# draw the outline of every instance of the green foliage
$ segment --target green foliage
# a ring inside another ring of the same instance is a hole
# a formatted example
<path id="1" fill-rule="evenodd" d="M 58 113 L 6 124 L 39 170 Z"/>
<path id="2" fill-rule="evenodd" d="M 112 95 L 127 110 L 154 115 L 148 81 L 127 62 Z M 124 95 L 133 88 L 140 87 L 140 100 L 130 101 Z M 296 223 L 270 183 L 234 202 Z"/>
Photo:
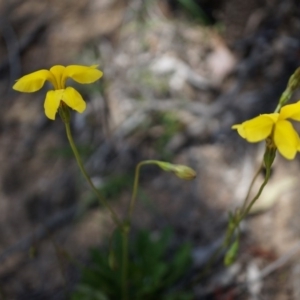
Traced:
<path id="1" fill-rule="evenodd" d="M 172 293 L 171 289 L 181 277 L 185 274 L 191 263 L 191 249 L 189 245 L 185 244 L 178 248 L 172 255 L 172 259 L 168 259 L 171 255 L 170 245 L 172 238 L 172 234 L 171 230 L 164 230 L 160 235 L 155 237 L 148 231 L 144 230 L 139 232 L 135 240 L 130 243 L 129 277 L 129 299 L 132 300 L 191 300 L 192 296 L 190 293 L 178 291 Z M 122 255 L 121 234 L 117 231 L 114 236 L 111 248 L 108 255 L 98 249 L 91 250 L 91 256 L 92 266 L 83 268 L 81 282 L 72 296 L 72 300 L 121 300 L 121 271 Z M 113 264 L 113 268 L 109 267 Z M 113 262 L 110 258 L 113 257 Z"/>

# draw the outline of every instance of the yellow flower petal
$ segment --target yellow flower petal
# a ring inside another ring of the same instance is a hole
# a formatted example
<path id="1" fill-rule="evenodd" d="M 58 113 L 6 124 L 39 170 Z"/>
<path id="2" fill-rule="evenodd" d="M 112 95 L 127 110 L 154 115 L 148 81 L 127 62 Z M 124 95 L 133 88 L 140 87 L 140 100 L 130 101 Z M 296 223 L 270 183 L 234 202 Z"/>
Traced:
<path id="1" fill-rule="evenodd" d="M 279 120 L 275 126 L 274 133 L 274 142 L 278 150 L 281 154 L 281 155 L 290 160 L 294 158 L 297 152 L 299 145 L 299 137 L 297 133 L 290 122 L 285 120 Z"/>
<path id="2" fill-rule="evenodd" d="M 96 69 L 97 65 L 93 65 L 88 67 L 87 66 L 73 65 L 69 65 L 71 66 L 67 66 L 64 74 L 64 78 L 70 77 L 71 78 L 77 82 L 83 84 L 88 84 L 94 82 L 100 78 L 101 78 L 103 74 L 100 70 Z"/>
<path id="3" fill-rule="evenodd" d="M 238 132 L 241 137 L 246 139 L 246 134 L 244 130 L 243 124 L 235 124 L 237 125 L 234 125 L 230 128 L 234 129 L 237 129 Z"/>
<path id="4" fill-rule="evenodd" d="M 278 120 L 279 118 L 279 113 L 271 113 L 269 114 L 264 114 L 261 116 L 267 116 L 272 119 L 275 124 Z"/>
<path id="5" fill-rule="evenodd" d="M 64 90 L 62 89 L 60 90 L 52 90 L 47 92 L 46 98 L 44 104 L 45 114 L 49 119 L 54 120 L 55 120 L 55 116 L 59 107 L 61 101 L 64 93 Z"/>
<path id="6" fill-rule="evenodd" d="M 70 87 L 69 87 L 65 89 L 64 92 L 62 96 L 62 100 L 70 107 L 80 113 L 82 113 L 86 108 L 86 104 L 82 97 L 74 88 Z"/>
<path id="7" fill-rule="evenodd" d="M 46 80 L 49 80 L 52 84 L 53 82 L 53 77 L 49 71 L 47 70 L 40 70 L 27 75 L 26 75 L 22 77 L 14 84 L 13 89 L 22 92 L 26 92 L 28 93 L 37 91 L 42 88 Z"/>
<path id="8" fill-rule="evenodd" d="M 271 134 L 274 123 L 275 124 L 277 117 L 278 119 L 278 114 L 264 114 L 247 121 L 246 121 L 239 125 L 235 125 L 231 128 L 236 129 L 237 129 L 239 134 L 248 141 L 251 142 L 256 142 L 261 141 L 265 139 Z"/>
<path id="9" fill-rule="evenodd" d="M 63 75 L 65 71 L 66 67 L 60 65 L 56 65 L 50 68 L 51 75 L 52 73 L 55 80 L 55 82 L 54 86 L 56 90 L 63 89 L 65 88 L 65 78 L 64 80 Z"/>
<path id="10" fill-rule="evenodd" d="M 280 115 L 279 119 L 283 120 L 289 118 L 295 120 L 300 121 L 300 101 L 296 103 L 283 106 L 280 111 Z"/>

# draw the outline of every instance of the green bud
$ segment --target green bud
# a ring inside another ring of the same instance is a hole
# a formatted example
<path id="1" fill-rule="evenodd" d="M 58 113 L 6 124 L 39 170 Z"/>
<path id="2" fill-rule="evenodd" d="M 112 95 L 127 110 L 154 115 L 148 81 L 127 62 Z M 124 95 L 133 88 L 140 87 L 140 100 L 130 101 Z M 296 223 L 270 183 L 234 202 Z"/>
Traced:
<path id="1" fill-rule="evenodd" d="M 290 99 L 293 93 L 300 85 L 300 68 L 297 68 L 296 70 L 291 76 L 288 82 L 287 86 L 285 90 L 282 94 L 279 101 L 279 108 L 280 108 L 287 103 Z"/>
<path id="2" fill-rule="evenodd" d="M 273 163 L 276 156 L 276 151 L 277 149 L 272 146 L 268 145 L 268 143 L 266 143 L 266 147 L 264 155 L 264 161 L 265 167 L 270 170 Z"/>
<path id="3" fill-rule="evenodd" d="M 196 172 L 191 168 L 187 166 L 183 165 L 172 164 L 167 162 L 156 161 L 156 163 L 159 167 L 165 171 L 170 172 L 172 172 L 178 177 L 185 180 L 191 180 L 195 178 L 196 178 Z"/>
<path id="4" fill-rule="evenodd" d="M 228 250 L 225 255 L 224 262 L 224 263 L 226 266 L 230 266 L 235 260 L 239 249 L 239 244 L 238 237 L 233 243 Z"/>
<path id="5" fill-rule="evenodd" d="M 297 68 L 295 72 L 293 73 L 288 82 L 288 88 L 292 91 L 296 90 L 300 85 L 300 68 Z"/>
<path id="6" fill-rule="evenodd" d="M 174 174 L 178 177 L 185 180 L 192 180 L 196 178 L 196 172 L 191 168 L 187 166 L 183 165 L 175 165 L 175 167 Z"/>

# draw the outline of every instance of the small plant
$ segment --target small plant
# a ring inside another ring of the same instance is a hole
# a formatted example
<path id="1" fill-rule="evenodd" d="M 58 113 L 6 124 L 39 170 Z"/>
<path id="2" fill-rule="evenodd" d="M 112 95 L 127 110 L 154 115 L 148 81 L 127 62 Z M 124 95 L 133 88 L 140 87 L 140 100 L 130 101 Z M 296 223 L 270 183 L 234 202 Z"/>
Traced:
<path id="1" fill-rule="evenodd" d="M 154 235 L 149 231 L 143 230 L 138 233 L 135 239 L 131 241 L 129 251 L 128 279 L 129 293 L 129 299 L 136 300 L 142 299 L 147 300 L 154 300 L 158 299 L 167 300 L 187 300 L 192 299 L 192 294 L 185 292 L 172 291 L 172 288 L 177 282 L 187 271 L 191 264 L 191 248 L 189 244 L 183 244 L 172 253 L 172 248 L 171 246 L 173 234 L 170 229 L 166 229 L 160 235 Z M 118 300 L 122 298 L 122 281 L 121 283 L 122 271 L 121 265 L 122 259 L 122 237 L 120 233 L 116 232 L 111 245 L 111 249 L 108 249 L 108 253 L 98 249 L 91 250 L 91 266 L 83 268 L 81 282 L 72 296 L 71 300 L 84 300 L 103 299 Z"/>
<path id="2" fill-rule="evenodd" d="M 100 268 L 100 274 L 105 273 L 108 277 L 97 276 L 93 277 L 98 274 L 87 269 L 84 277 L 92 273 L 90 277 L 90 282 L 94 283 L 98 289 L 93 295 L 88 294 L 86 299 L 106 299 L 106 294 L 122 299 L 126 300 L 135 298 L 136 299 L 147 293 L 152 294 L 160 291 L 163 287 L 167 287 L 182 274 L 176 267 L 181 258 L 180 251 L 177 260 L 175 256 L 173 269 L 164 264 L 154 264 L 159 261 L 151 261 L 151 256 L 152 258 L 162 259 L 164 246 L 159 253 L 153 245 L 160 245 L 149 243 L 149 239 L 144 233 L 138 240 L 136 249 L 143 249 L 150 255 L 148 259 L 141 260 L 141 266 L 135 261 L 129 260 L 129 238 L 132 217 L 137 196 L 140 171 L 141 166 L 152 164 L 157 166 L 167 172 L 171 172 L 178 177 L 185 180 L 190 180 L 195 178 L 196 174 L 194 170 L 184 165 L 176 165 L 166 162 L 151 160 L 142 161 L 137 165 L 135 173 L 132 195 L 125 218 L 121 218 L 107 201 L 108 194 L 104 195 L 97 188 L 92 181 L 85 168 L 71 131 L 71 115 L 70 108 L 80 113 L 84 112 L 86 108 L 86 104 L 80 93 L 72 87 L 66 87 L 66 82 L 69 77 L 76 82 L 83 84 L 93 83 L 102 77 L 103 73 L 97 69 L 97 65 L 87 66 L 75 65 L 65 66 L 57 65 L 47 70 L 43 69 L 24 76 L 15 82 L 13 89 L 18 91 L 29 93 L 38 91 L 42 88 L 46 81 L 50 82 L 54 89 L 47 92 L 44 104 L 45 115 L 51 120 L 55 120 L 57 112 L 65 126 L 66 135 L 78 165 L 79 169 L 102 206 L 108 210 L 115 225 L 118 238 L 116 241 L 117 247 L 113 250 L 112 255 L 108 261 L 101 258 L 101 254 L 94 256 L 99 258 Z M 130 279 L 128 274 L 132 274 L 135 279 L 131 282 L 138 282 L 138 278 L 143 278 L 144 270 L 151 271 L 146 277 L 146 281 L 139 282 L 138 285 L 131 285 L 129 290 Z M 110 266 L 119 270 L 119 273 L 110 273 L 107 268 Z M 89 286 L 82 288 L 87 293 L 91 293 Z M 146 247 L 139 248 L 139 244 Z M 181 299 L 177 297 L 168 299 Z M 155 257 L 152 252 L 157 253 Z"/>
<path id="3" fill-rule="evenodd" d="M 191 262 L 191 248 L 188 244 L 184 244 L 172 253 L 171 249 L 172 235 L 171 230 L 165 230 L 160 236 L 154 236 L 148 231 L 142 231 L 137 234 L 135 239 L 131 239 L 130 233 L 135 204 L 137 200 L 140 170 L 144 165 L 155 165 L 164 171 L 172 173 L 179 178 L 190 181 L 196 177 L 196 172 L 188 166 L 155 160 L 146 160 L 141 162 L 136 166 L 134 178 L 132 195 L 125 214 L 119 215 L 107 200 L 111 197 L 115 197 L 127 185 L 127 181 L 121 176 L 110 182 L 100 190 L 96 187 L 87 172 L 73 138 L 70 125 L 72 116 L 70 108 L 80 113 L 86 109 L 86 104 L 80 93 L 72 87 L 65 87 L 68 77 L 81 84 L 90 84 L 101 78 L 102 72 L 98 70 L 96 65 L 88 66 L 73 65 L 65 67 L 58 65 L 48 70 L 40 70 L 24 76 L 17 81 L 13 88 L 18 91 L 27 93 L 39 91 L 48 80 L 52 85 L 54 90 L 48 91 L 44 102 L 45 116 L 54 121 L 58 113 L 65 127 L 66 135 L 80 171 L 102 206 L 109 212 L 115 226 L 115 233 L 111 239 L 108 254 L 98 249 L 91 250 L 91 267 L 83 267 L 81 282 L 72 296 L 72 300 L 159 300 L 188 300 L 194 298 L 189 292 L 179 291 L 175 286 L 188 270 Z M 241 221 L 246 218 L 251 209 L 258 199 L 269 180 L 272 167 L 277 151 L 287 159 L 292 160 L 300 150 L 300 137 L 289 120 L 300 121 L 300 101 L 293 104 L 287 104 L 295 90 L 300 86 L 300 68 L 298 68 L 289 80 L 286 90 L 284 91 L 274 112 L 261 115 L 250 120 L 232 126 L 240 136 L 250 142 L 265 141 L 265 151 L 262 161 L 261 166 L 254 177 L 242 206 L 230 214 L 226 235 L 222 244 L 212 256 L 208 262 L 205 270 L 209 269 L 211 264 L 220 253 L 226 251 L 224 260 L 226 265 L 230 265 L 236 258 L 239 246 L 240 226 Z M 177 130 L 180 123 L 171 115 L 165 114 L 160 122 L 166 130 L 156 147 L 163 149 Z M 265 178 L 255 196 L 250 200 L 250 191 L 262 168 L 266 168 Z M 194 2 L 186 0 L 186 4 Z"/>
<path id="4" fill-rule="evenodd" d="M 277 150 L 285 158 L 292 161 L 300 150 L 300 138 L 292 123 L 288 119 L 296 121 L 300 121 L 300 101 L 292 104 L 287 104 L 295 90 L 300 87 L 300 68 L 298 68 L 290 78 L 286 88 L 279 99 L 278 104 L 273 113 L 263 114 L 239 124 L 233 125 L 232 128 L 236 130 L 241 137 L 251 143 L 265 141 L 265 150 L 261 164 L 249 187 L 248 192 L 244 200 L 242 207 L 238 208 L 230 214 L 226 235 L 222 245 L 217 252 L 225 248 L 227 251 L 224 259 L 225 265 L 229 265 L 233 263 L 237 255 L 239 247 L 239 243 L 240 231 L 239 227 L 241 222 L 249 213 L 253 206 L 259 198 L 270 178 L 272 166 L 276 156 Z M 264 167 L 266 171 L 264 180 L 255 196 L 249 201 L 250 192 L 258 176 Z"/>

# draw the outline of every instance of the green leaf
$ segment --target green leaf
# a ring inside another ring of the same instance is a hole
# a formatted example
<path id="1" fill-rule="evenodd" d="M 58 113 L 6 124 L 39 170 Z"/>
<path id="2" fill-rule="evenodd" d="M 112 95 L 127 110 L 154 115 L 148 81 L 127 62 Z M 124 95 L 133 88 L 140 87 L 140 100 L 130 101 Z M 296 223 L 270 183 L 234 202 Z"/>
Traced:
<path id="1" fill-rule="evenodd" d="M 109 299 L 105 294 L 98 290 L 92 288 L 88 285 L 80 285 L 76 290 L 76 292 L 72 295 L 71 299 L 74 300 L 109 300 Z"/>
<path id="2" fill-rule="evenodd" d="M 185 293 L 165 294 L 187 270 L 190 264 L 191 252 L 189 245 L 183 245 L 173 254 L 173 260 L 166 259 L 170 254 L 170 245 L 172 234 L 172 229 L 166 229 L 158 235 L 153 235 L 151 231 L 143 230 L 138 233 L 135 239 L 131 241 L 129 250 L 130 258 L 128 266 L 129 296 L 129 300 L 155 300 L 159 299 L 182 300 L 189 300 Z M 82 269 L 82 279 L 78 289 L 74 292 L 72 300 L 84 299 L 89 300 L 93 299 L 98 300 L 96 297 L 104 296 L 111 300 L 117 300 L 121 299 L 121 268 L 113 269 L 110 266 L 116 262 L 120 267 L 122 259 L 122 239 L 120 231 L 116 231 L 112 237 L 109 249 L 109 256 L 105 251 L 98 249 L 92 249 L 90 253 L 91 259 L 91 266 Z"/>
<path id="3" fill-rule="evenodd" d="M 187 271 L 191 264 L 191 245 L 187 244 L 181 246 L 177 251 L 174 256 L 173 260 L 171 263 L 170 270 L 171 270 L 169 275 L 165 282 L 165 286 L 169 286 L 173 284 Z"/>
<path id="4" fill-rule="evenodd" d="M 237 237 L 236 239 L 232 245 L 231 246 L 226 253 L 224 260 L 224 264 L 227 266 L 230 266 L 235 260 L 238 252 L 239 246 L 239 241 Z"/>

